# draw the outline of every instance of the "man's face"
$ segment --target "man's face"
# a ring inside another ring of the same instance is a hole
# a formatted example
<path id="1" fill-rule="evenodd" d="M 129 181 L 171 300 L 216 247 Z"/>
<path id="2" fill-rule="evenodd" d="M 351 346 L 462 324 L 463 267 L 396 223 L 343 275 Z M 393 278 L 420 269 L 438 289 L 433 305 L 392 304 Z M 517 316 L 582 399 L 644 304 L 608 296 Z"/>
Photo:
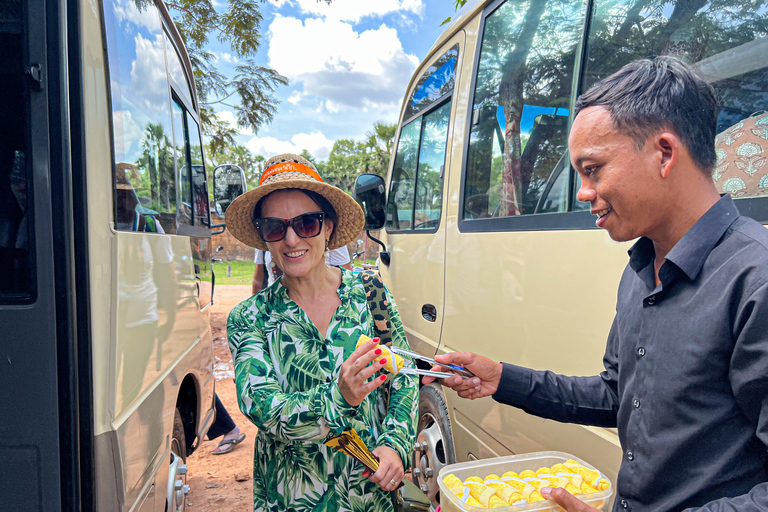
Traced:
<path id="1" fill-rule="evenodd" d="M 617 131 L 612 122 L 608 111 L 601 107 L 590 107 L 581 111 L 574 121 L 569 138 L 569 147 L 571 162 L 581 177 L 583 183 L 576 196 L 579 201 L 590 203 L 590 211 L 597 216 L 596 225 L 607 231 L 614 241 L 627 241 L 642 236 L 652 236 L 655 229 L 663 219 L 664 202 L 661 175 L 661 160 L 650 139 L 642 150 L 637 151 L 633 139 Z"/>

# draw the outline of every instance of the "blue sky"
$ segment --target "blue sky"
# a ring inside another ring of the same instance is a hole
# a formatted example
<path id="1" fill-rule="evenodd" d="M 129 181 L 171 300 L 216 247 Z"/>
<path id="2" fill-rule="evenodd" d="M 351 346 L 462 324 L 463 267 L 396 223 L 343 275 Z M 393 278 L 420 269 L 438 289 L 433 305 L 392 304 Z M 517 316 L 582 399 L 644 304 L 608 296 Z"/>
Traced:
<path id="1" fill-rule="evenodd" d="M 255 59 L 257 63 L 269 66 L 290 79 L 290 85 L 277 89 L 276 96 L 281 102 L 274 120 L 255 134 L 249 130 L 241 131 L 236 140 L 255 153 L 268 157 L 282 152 L 308 150 L 317 158 L 326 159 L 334 141 L 343 138 L 361 140 L 377 119 L 391 124 L 397 122 L 401 103 L 410 78 L 444 28 L 439 26 L 442 20 L 453 14 L 453 0 L 334 0 L 330 5 L 314 0 L 269 0 L 261 5 L 264 18 L 261 29 L 262 45 Z M 220 71 L 226 74 L 233 73 L 236 60 L 227 46 L 213 40 L 208 49 L 215 54 Z M 234 123 L 233 109 L 219 104 L 216 109 L 221 118 Z"/>

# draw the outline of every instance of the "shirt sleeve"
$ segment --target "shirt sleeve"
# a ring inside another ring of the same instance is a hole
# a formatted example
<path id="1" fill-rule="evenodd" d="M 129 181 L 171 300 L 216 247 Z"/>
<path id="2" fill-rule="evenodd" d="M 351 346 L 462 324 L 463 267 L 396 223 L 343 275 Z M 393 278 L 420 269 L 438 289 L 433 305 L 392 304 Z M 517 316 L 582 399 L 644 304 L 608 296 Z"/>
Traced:
<path id="1" fill-rule="evenodd" d="M 754 426 L 756 438 L 768 449 L 768 370 L 768 293 L 768 283 L 762 283 L 754 292 L 746 294 L 747 298 L 739 308 L 734 323 L 734 337 L 736 341 L 731 359 L 729 381 L 737 403 L 742 412 Z M 723 512 L 727 511 L 752 512 L 768 510 L 768 481 L 757 485 L 747 493 L 736 497 L 719 499 L 699 508 L 685 509 L 689 511 Z"/>
<path id="2" fill-rule="evenodd" d="M 396 451 L 401 458 L 405 471 L 409 468 L 411 460 L 410 453 L 416 438 L 416 427 L 418 408 L 418 380 L 417 376 L 398 373 L 392 377 L 388 412 L 384 420 L 383 433 L 377 441 L 377 446 L 386 446 Z M 410 349 L 404 331 L 395 302 L 389 290 L 385 287 L 386 300 L 391 321 L 393 345 L 400 348 Z M 404 367 L 413 367 L 413 362 L 405 358 Z"/>
<path id="3" fill-rule="evenodd" d="M 255 265 L 256 264 L 264 264 L 264 255 L 263 257 L 264 252 L 258 249 L 256 249 L 254 260 Z"/>
<path id="4" fill-rule="evenodd" d="M 248 309 L 255 307 L 253 302 L 245 302 L 233 309 L 228 318 L 227 331 L 230 349 L 232 353 L 238 401 L 241 412 L 262 431 L 284 441 L 306 441 L 323 442 L 329 434 L 341 432 L 356 415 L 358 408 L 347 404 L 336 381 L 322 384 L 303 392 L 284 393 L 279 385 L 262 328 Z"/>
<path id="5" fill-rule="evenodd" d="M 510 364 L 504 363 L 499 387 L 493 398 L 498 402 L 520 408 L 526 412 L 541 417 L 567 423 L 575 423 L 605 427 L 617 428 L 617 417 L 619 401 L 618 392 L 618 330 L 616 318 L 610 331 L 603 362 L 605 370 L 598 376 L 577 377 L 565 376 L 548 371 L 538 371 Z"/>
<path id="6" fill-rule="evenodd" d="M 342 247 L 329 251 L 329 264 L 334 266 L 343 265 L 351 262 L 348 250 L 346 246 L 342 246 Z"/>

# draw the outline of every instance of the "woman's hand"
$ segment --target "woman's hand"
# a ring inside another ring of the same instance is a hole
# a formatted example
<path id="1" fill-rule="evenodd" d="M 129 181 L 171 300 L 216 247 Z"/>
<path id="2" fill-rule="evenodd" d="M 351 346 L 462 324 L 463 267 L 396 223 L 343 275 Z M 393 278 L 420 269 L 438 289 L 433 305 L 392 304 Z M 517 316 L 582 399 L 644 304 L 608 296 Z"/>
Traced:
<path id="1" fill-rule="evenodd" d="M 460 397 L 472 399 L 493 395 L 498 390 L 503 368 L 501 364 L 490 359 L 470 352 L 454 352 L 448 354 L 435 356 L 435 360 L 440 363 L 459 365 L 474 373 L 475 377 L 465 379 L 458 375 L 443 379 L 439 382 L 456 391 Z M 447 367 L 437 365 L 432 367 L 432 371 L 452 371 Z M 423 384 L 426 385 L 437 379 L 429 376 L 423 376 Z"/>
<path id="2" fill-rule="evenodd" d="M 382 349 L 377 347 L 380 338 L 373 338 L 357 348 L 341 366 L 338 383 L 342 395 L 349 405 L 355 407 L 361 404 L 367 395 L 386 381 L 386 376 L 381 376 L 368 383 L 368 379 L 382 368 L 387 361 L 382 355 Z M 368 364 L 375 360 L 374 364 Z"/>
<path id="3" fill-rule="evenodd" d="M 404 475 L 404 467 L 399 455 L 391 448 L 384 446 L 379 446 L 371 452 L 379 458 L 379 467 L 377 471 L 371 475 L 367 469 L 362 476 L 367 476 L 373 482 L 377 484 L 385 491 L 393 491 L 397 489 Z"/>

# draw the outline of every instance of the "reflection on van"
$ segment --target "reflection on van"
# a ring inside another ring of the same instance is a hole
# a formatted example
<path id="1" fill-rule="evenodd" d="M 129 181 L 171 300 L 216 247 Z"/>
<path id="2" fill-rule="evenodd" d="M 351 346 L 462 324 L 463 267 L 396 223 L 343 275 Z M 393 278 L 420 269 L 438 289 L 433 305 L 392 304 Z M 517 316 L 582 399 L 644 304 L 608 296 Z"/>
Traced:
<path id="1" fill-rule="evenodd" d="M 577 94 L 636 58 L 669 54 L 692 64 L 717 90 L 720 100 L 716 147 L 718 161 L 713 177 L 720 191 L 733 194 L 742 213 L 768 223 L 768 60 L 768 8 L 762 3 L 664 1 L 651 3 L 640 0 L 488 0 L 469 4 L 435 44 L 412 78 L 403 101 L 396 150 L 388 178 L 386 233 L 381 237 L 389 252 L 389 264 L 382 260 L 379 271 L 396 297 L 410 345 L 425 355 L 468 350 L 515 364 L 570 375 L 598 374 L 615 306 L 615 295 L 629 244 L 617 244 L 596 227 L 586 205 L 575 200 L 580 181 L 569 162 L 566 144 Z M 570 452 L 604 470 L 609 479 L 615 480 L 622 455 L 615 429 L 567 425 L 535 418 L 513 408 L 499 406 L 490 398 L 466 402 L 433 383 L 422 389 L 418 438 L 413 477 L 436 504 L 439 500 L 435 478 L 441 466 L 456 461 L 546 450 Z M 438 93 L 426 94 L 423 88 L 442 83 Z M 422 315 L 423 308 L 437 310 L 436 318 Z M 366 204 L 378 203 L 367 190 Z"/>

